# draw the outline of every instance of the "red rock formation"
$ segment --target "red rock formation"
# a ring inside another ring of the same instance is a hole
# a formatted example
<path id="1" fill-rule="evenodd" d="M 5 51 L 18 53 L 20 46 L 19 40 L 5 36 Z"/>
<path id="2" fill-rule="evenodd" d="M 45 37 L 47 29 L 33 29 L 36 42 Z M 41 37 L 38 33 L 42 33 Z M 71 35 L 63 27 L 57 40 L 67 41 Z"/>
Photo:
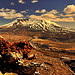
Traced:
<path id="1" fill-rule="evenodd" d="M 33 75 L 36 69 L 35 67 L 30 68 L 26 67 L 24 67 L 22 63 L 22 65 L 19 65 L 20 61 L 19 63 L 20 59 L 21 59 L 25 60 L 23 58 L 29 59 L 27 58 L 29 58 L 28 55 L 29 51 L 30 52 L 33 47 L 29 44 L 29 42 L 22 41 L 18 42 L 15 42 L 12 44 L 5 40 L 4 38 L 0 37 L 0 54 L 2 57 L 0 59 L 0 70 L 3 74 L 7 72 L 14 72 L 19 74 L 20 75 Z M 32 59 L 34 57 L 33 55 Z"/>
<path id="2" fill-rule="evenodd" d="M 0 50 L 1 48 L 0 53 L 2 52 L 2 54 L 6 54 L 12 52 L 20 52 L 27 55 L 31 50 L 33 48 L 29 43 L 29 42 L 22 41 L 18 42 L 15 42 L 11 45 L 9 42 L 2 38 L 0 38 Z"/>

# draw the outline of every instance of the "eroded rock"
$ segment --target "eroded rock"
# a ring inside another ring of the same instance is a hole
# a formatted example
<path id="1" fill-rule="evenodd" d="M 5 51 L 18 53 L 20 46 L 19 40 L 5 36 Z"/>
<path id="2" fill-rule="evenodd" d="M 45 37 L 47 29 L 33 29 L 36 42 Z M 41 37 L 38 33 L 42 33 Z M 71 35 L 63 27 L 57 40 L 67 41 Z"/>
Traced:
<path id="1" fill-rule="evenodd" d="M 28 57 L 28 53 L 30 52 L 33 47 L 29 44 L 29 42 L 22 41 L 18 42 L 13 42 L 15 43 L 11 44 L 3 38 L 1 36 L 0 38 L 0 70 L 3 74 L 7 72 L 11 73 L 9 72 L 17 73 L 19 75 L 33 75 L 35 73 L 36 67 L 35 66 L 33 67 L 27 67 L 23 65 L 23 64 L 26 58 L 27 61 L 28 58 L 32 58 L 35 56 L 33 55 L 32 55 Z"/>

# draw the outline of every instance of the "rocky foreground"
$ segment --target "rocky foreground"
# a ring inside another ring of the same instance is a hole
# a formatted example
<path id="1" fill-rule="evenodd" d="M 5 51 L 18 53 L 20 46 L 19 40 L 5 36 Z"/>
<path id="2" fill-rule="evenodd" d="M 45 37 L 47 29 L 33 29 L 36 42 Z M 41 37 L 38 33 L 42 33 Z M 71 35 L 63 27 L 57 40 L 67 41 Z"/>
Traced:
<path id="1" fill-rule="evenodd" d="M 54 58 L 46 56 L 41 53 L 34 50 L 30 53 L 33 53 L 34 52 L 36 59 L 28 60 L 24 63 L 22 64 L 25 64 L 30 67 L 36 67 L 36 69 L 30 69 L 29 71 L 32 71 L 33 70 L 34 74 L 35 75 L 47 75 L 45 74 L 50 75 L 58 75 L 56 74 L 61 75 L 74 75 L 74 73 L 69 66 L 59 59 L 58 58 Z M 20 74 L 17 74 L 15 71 L 15 74 L 14 73 L 15 66 L 13 65 L 14 68 L 12 72 L 13 72 L 13 73 L 6 73 L 3 75 L 13 75 L 11 74 L 15 75 L 22 75 Z M 21 73 L 23 69 L 21 68 L 23 67 L 21 67 L 19 73 L 20 73 L 21 70 Z M 17 70 L 19 69 L 18 67 Z M 33 75 L 32 73 L 31 75 Z M 30 74 L 29 73 L 29 75 L 30 75 Z"/>
<path id="2" fill-rule="evenodd" d="M 37 45 L 35 49 L 35 47 L 27 54 L 27 58 L 23 56 L 25 58 L 19 59 L 19 58 L 15 60 L 13 56 L 5 54 L 6 53 L 2 54 L 1 53 L 0 60 L 0 75 L 4 75 L 2 74 L 7 75 L 73 75 L 75 74 L 73 69 L 75 68 L 75 63 L 73 63 L 71 64 L 72 59 L 73 61 L 74 62 L 75 62 L 74 59 L 75 58 L 74 55 L 65 54 L 65 53 L 52 52 L 50 47 L 50 51 L 49 52 L 49 48 L 47 52 L 46 46 L 48 48 L 48 46 L 47 46 L 48 45 L 44 46 L 44 51 L 43 48 L 42 49 L 40 45 L 39 48 L 37 47 L 38 45 Z M 41 42 L 41 41 L 37 44 L 41 43 L 40 42 L 43 44 L 44 42 L 45 41 Z M 48 41 L 46 42 L 45 40 L 46 44 L 48 43 Z M 18 55 L 21 54 L 20 52 Z M 7 39 L 6 37 L 7 41 L 9 38 Z M 12 43 L 12 42 L 10 39 L 11 43 Z M 12 61 L 9 60 L 14 60 Z M 32 41 L 33 43 L 33 40 Z"/>

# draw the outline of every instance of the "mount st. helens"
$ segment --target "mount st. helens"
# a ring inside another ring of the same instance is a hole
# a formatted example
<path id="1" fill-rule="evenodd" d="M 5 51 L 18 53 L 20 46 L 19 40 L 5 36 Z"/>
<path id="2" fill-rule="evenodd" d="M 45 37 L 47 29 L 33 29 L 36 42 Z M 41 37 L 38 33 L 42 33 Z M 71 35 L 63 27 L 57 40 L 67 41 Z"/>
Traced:
<path id="1" fill-rule="evenodd" d="M 10 23 L 0 26 L 0 31 L 3 32 L 7 32 L 11 33 L 12 32 L 16 34 L 25 34 L 33 37 L 34 35 L 39 37 L 42 38 L 53 38 L 61 40 L 61 38 L 67 39 L 68 38 L 74 38 L 75 36 L 74 37 L 75 32 L 74 31 L 69 29 L 70 28 L 63 27 L 59 25 L 54 22 L 43 20 L 33 19 L 19 18 Z"/>
<path id="2" fill-rule="evenodd" d="M 23 27 L 30 28 L 32 31 L 32 29 L 35 30 L 50 31 L 51 32 L 68 32 L 72 31 L 68 28 L 63 27 L 53 22 L 44 20 L 32 19 L 19 18 L 10 23 L 0 26 L 0 27 L 5 28 L 10 28 L 8 27 L 13 28 L 17 28 L 21 27 L 19 28 Z"/>

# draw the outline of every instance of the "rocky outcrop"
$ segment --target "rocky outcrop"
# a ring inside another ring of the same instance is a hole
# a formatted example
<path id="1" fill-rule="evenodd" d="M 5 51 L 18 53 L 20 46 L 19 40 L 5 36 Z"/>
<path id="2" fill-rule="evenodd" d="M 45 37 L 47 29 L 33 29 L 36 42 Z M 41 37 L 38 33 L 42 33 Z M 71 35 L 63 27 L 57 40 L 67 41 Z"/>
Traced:
<path id="1" fill-rule="evenodd" d="M 28 67 L 23 65 L 24 62 L 23 61 L 34 58 L 35 56 L 34 55 L 28 56 L 28 54 L 31 50 L 33 47 L 28 43 L 30 42 L 23 42 L 25 41 L 21 42 L 14 42 L 12 45 L 4 39 L 5 38 L 0 37 L 0 70 L 3 74 L 7 72 L 12 72 L 16 73 L 20 75 L 33 75 L 35 73 L 36 67 L 32 66 L 34 67 Z"/>

